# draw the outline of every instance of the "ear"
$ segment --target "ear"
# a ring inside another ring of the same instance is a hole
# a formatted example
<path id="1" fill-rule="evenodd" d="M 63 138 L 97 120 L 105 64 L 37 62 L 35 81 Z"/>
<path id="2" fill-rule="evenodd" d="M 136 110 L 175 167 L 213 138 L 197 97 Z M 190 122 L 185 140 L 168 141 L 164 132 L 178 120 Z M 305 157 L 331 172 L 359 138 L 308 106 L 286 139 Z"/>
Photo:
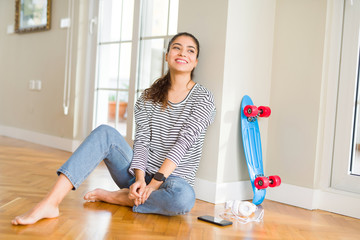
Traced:
<path id="1" fill-rule="evenodd" d="M 198 63 L 198 60 L 197 57 L 194 65 L 194 69 L 195 69 Z"/>
<path id="2" fill-rule="evenodd" d="M 165 61 L 168 62 L 167 56 L 168 58 L 168 53 L 166 53 L 165 56 Z"/>

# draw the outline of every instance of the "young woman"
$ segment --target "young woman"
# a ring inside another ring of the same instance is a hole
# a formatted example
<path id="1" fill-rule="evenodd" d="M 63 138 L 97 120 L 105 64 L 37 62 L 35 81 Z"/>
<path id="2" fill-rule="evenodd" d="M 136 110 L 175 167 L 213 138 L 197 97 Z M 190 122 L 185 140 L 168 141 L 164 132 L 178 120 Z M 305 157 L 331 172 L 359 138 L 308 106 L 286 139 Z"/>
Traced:
<path id="1" fill-rule="evenodd" d="M 155 81 L 153 85 L 143 93 L 136 103 L 135 110 L 136 133 L 133 150 L 115 128 L 104 125 L 100 126 L 93 131 L 84 141 L 63 166 L 58 171 L 58 180 L 45 198 L 28 212 L 12 220 L 13 225 L 23 225 L 32 224 L 43 218 L 53 218 L 59 215 L 59 204 L 70 190 L 75 190 L 103 159 L 107 166 L 114 181 L 119 186 L 120 190 L 111 192 L 103 189 L 96 189 L 86 194 L 83 199 L 90 201 L 101 201 L 131 207 L 134 212 L 170 215 L 185 214 L 191 210 L 195 202 L 195 194 L 193 188 L 195 177 L 199 164 L 205 133 L 209 125 L 213 122 L 215 115 L 215 107 L 212 94 L 205 88 L 192 80 L 192 74 L 198 62 L 199 49 L 199 42 L 193 35 L 183 32 L 173 37 L 169 43 L 166 55 L 169 70 L 167 74 Z"/>

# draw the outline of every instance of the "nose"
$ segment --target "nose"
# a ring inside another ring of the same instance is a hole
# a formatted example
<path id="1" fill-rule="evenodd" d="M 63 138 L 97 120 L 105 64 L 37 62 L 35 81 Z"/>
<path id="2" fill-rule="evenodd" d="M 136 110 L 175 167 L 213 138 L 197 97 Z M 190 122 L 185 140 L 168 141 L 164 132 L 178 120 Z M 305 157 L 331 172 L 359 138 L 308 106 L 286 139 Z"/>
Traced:
<path id="1" fill-rule="evenodd" d="M 186 56 L 186 52 L 184 51 L 179 51 L 179 54 L 177 55 L 185 57 Z"/>

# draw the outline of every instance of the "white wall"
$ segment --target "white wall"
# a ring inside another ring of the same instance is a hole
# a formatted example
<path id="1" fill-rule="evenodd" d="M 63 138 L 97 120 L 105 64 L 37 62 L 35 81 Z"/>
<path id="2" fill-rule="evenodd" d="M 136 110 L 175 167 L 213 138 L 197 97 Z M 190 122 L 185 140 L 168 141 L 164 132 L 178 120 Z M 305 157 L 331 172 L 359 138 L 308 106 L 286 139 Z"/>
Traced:
<path id="1" fill-rule="evenodd" d="M 247 199 L 251 197 L 248 172 L 242 150 L 242 143 L 239 122 L 239 110 L 242 97 L 246 94 L 252 96 L 256 105 L 269 105 L 270 99 L 271 74 L 273 39 L 275 12 L 275 1 L 260 0 L 256 1 L 236 0 L 225 1 L 221 0 L 201 1 L 181 0 L 180 4 L 179 19 L 179 31 L 189 31 L 199 38 L 201 47 L 199 64 L 196 70 L 196 81 L 208 87 L 214 94 L 216 102 L 217 112 L 215 123 L 209 129 L 203 149 L 203 156 L 197 176 L 196 192 L 198 198 L 212 202 L 222 202 L 230 198 Z M 261 126 L 264 151 L 266 153 L 267 125 L 267 120 L 261 122 Z"/>
<path id="2" fill-rule="evenodd" d="M 213 183 L 217 181 L 218 169 L 218 164 L 219 140 L 221 122 L 222 106 L 223 83 L 226 35 L 227 12 L 228 10 L 227 1 L 217 0 L 183 0 L 179 1 L 178 30 L 180 32 L 184 31 L 189 32 L 198 38 L 200 45 L 200 51 L 199 62 L 195 71 L 195 81 L 207 87 L 214 95 L 217 112 L 216 118 L 214 124 L 209 128 L 205 139 L 202 159 L 198 172 L 197 177 L 201 179 L 209 181 Z"/>
<path id="3" fill-rule="evenodd" d="M 243 152 L 240 123 L 240 104 L 243 96 L 248 95 L 252 98 L 255 105 L 269 105 L 270 101 L 272 55 L 274 32 L 275 9 L 276 0 L 260 0 L 254 1 L 240 0 L 229 0 L 228 7 L 228 14 L 226 38 L 226 44 L 224 68 L 224 80 L 222 96 L 222 106 L 220 136 L 219 142 L 218 171 L 217 182 L 233 182 L 249 179 L 246 162 Z M 263 152 L 266 153 L 267 143 L 268 119 L 261 119 L 259 122 L 261 132 Z M 264 162 L 266 162 L 266 157 L 264 153 Z"/>
<path id="4" fill-rule="evenodd" d="M 270 103 L 273 113 L 269 122 L 269 132 L 266 170 L 270 173 L 278 173 L 286 183 L 309 188 L 313 188 L 315 172 L 316 153 L 322 77 L 326 20 L 326 0 L 314 1 L 310 0 L 298 1 L 281 1 L 277 2 L 275 23 L 273 65 Z"/>
<path id="5" fill-rule="evenodd" d="M 65 71 L 67 28 L 60 28 L 60 19 L 68 17 L 68 2 L 52 1 L 51 20 L 51 27 L 49 31 L 19 34 L 6 34 L 7 25 L 14 25 L 15 13 L 15 3 L 10 1 L 0 1 L 0 81 L 1 85 L 0 92 L 0 134 L 38 143 L 70 151 L 75 150 L 81 140 L 85 138 L 91 129 L 90 121 L 92 110 L 92 101 L 88 101 L 92 97 L 91 85 L 89 81 L 89 71 L 85 68 L 89 57 L 87 50 L 88 36 L 88 22 L 89 2 L 85 0 L 78 0 L 74 5 L 74 18 L 72 22 L 73 32 L 71 64 L 71 85 L 69 114 L 65 116 L 63 108 L 63 98 Z M 42 80 L 42 91 L 29 91 L 28 86 L 30 80 Z"/>
<path id="6" fill-rule="evenodd" d="M 67 16 L 67 4 L 64 4 L 60 1 L 52 1 L 52 19 L 51 30 L 42 32 L 18 34 L 7 34 L 6 31 L 8 25 L 14 24 L 15 16 L 15 1 L 0 1 L 0 80 L 1 84 L 0 91 L 0 126 L 4 126 L 36 132 L 62 138 L 73 139 L 73 109 L 70 109 L 69 116 L 64 115 L 62 106 L 65 65 L 66 29 L 60 29 L 60 19 Z M 42 91 L 29 91 L 28 86 L 29 80 L 42 80 Z M 75 98 L 72 98 L 72 105 Z M 74 58 L 77 52 L 75 50 Z"/>

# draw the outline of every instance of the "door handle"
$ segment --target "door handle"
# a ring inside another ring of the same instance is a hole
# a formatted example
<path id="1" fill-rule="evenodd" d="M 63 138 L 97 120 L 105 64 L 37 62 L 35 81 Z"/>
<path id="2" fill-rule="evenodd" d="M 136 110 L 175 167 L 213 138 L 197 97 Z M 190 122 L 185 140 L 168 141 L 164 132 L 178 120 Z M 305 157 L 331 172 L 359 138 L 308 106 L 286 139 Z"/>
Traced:
<path id="1" fill-rule="evenodd" d="M 97 17 L 93 18 L 90 20 L 89 31 L 90 35 L 92 35 L 94 31 L 94 27 L 97 23 L 97 18 L 95 18 Z"/>

